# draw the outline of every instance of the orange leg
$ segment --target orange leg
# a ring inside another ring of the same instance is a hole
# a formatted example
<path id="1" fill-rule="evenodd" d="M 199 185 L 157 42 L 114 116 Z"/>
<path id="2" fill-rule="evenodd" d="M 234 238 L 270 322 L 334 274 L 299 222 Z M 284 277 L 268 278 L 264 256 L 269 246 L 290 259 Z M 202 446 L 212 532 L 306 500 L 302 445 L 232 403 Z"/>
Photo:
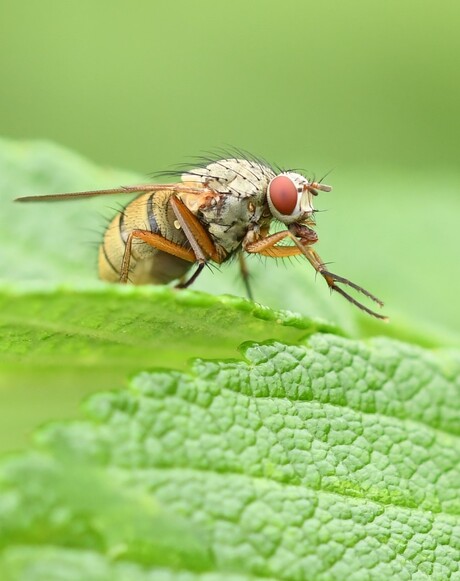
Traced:
<path id="1" fill-rule="evenodd" d="M 294 237 L 288 230 L 284 231 L 275 233 L 250 244 L 245 246 L 243 249 L 250 253 L 255 253 L 274 258 L 282 258 L 302 254 L 302 250 L 301 250 L 295 246 L 282 246 L 280 247 L 274 246 L 279 242 L 288 237 Z"/>
<path id="2" fill-rule="evenodd" d="M 363 294 L 381 306 L 383 306 L 382 302 L 369 292 L 349 280 L 328 271 L 320 257 L 316 251 L 310 246 L 316 241 L 313 237 L 309 240 L 305 237 L 299 239 L 289 229 L 266 237 L 256 242 L 246 245 L 244 249 L 248 252 L 262 254 L 262 255 L 277 258 L 302 254 L 306 257 L 315 270 L 321 274 L 326 281 L 331 290 L 336 291 L 353 304 L 370 315 L 383 320 L 388 318 L 375 312 L 360 303 L 341 288 L 336 283 L 344 284 Z M 294 243 L 296 247 L 277 247 L 276 244 L 285 238 L 290 238 Z M 309 235 L 308 231 L 304 230 L 306 236 Z M 299 229 L 299 234 L 304 231 Z"/>
<path id="3" fill-rule="evenodd" d="M 159 235 L 146 230 L 137 229 L 130 232 L 127 241 L 120 271 L 120 282 L 126 283 L 128 279 L 130 261 L 132 249 L 132 243 L 134 238 L 139 239 L 157 249 L 182 259 L 193 263 L 196 262 L 196 257 L 194 251 L 183 247 L 180 245 L 170 241 Z"/>
<path id="4" fill-rule="evenodd" d="M 223 258 L 217 251 L 216 247 L 210 236 L 198 219 L 179 198 L 172 196 L 170 202 L 173 210 L 180 225 L 192 247 L 196 256 L 201 261 L 205 261 L 208 257 L 215 262 L 221 263 Z"/>
<path id="5" fill-rule="evenodd" d="M 171 206 L 182 230 L 193 249 L 187 249 L 180 245 L 170 241 L 160 235 L 144 230 L 137 229 L 132 231 L 129 235 L 127 240 L 120 273 L 120 282 L 127 282 L 128 278 L 130 261 L 132 249 L 132 242 L 134 238 L 140 239 L 155 248 L 173 255 L 190 262 L 198 262 L 198 269 L 190 279 L 178 285 L 181 289 L 190 285 L 202 271 L 206 262 L 209 258 L 218 263 L 222 262 L 223 258 L 218 252 L 212 240 L 207 232 L 192 212 L 187 208 L 183 202 L 174 196 L 171 196 L 170 200 Z"/>

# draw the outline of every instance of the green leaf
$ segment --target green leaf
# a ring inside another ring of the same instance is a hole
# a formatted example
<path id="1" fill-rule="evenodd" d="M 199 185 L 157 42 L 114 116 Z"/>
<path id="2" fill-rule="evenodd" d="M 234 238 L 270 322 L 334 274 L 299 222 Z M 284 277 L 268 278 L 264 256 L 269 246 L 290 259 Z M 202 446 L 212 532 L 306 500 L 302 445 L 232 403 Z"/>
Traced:
<path id="1" fill-rule="evenodd" d="M 113 581 L 274 581 L 266 577 L 262 578 L 250 575 L 227 573 L 203 573 L 187 571 L 180 572 L 162 567 L 151 567 L 147 568 L 133 563 L 119 562 L 92 551 L 75 551 L 50 547 L 42 548 L 25 548 L 11 549 L 5 552 L 3 560 L 0 564 L 0 576 L 5 581 L 59 581 Z"/>
<path id="2" fill-rule="evenodd" d="M 292 580 L 367 579 L 454 579 L 460 562 L 460 353 L 448 351 L 432 352 L 385 339 L 360 342 L 320 332 L 311 336 L 305 345 L 290 346 L 275 342 L 245 345 L 243 361 L 195 361 L 190 372 L 143 372 L 134 378 L 128 390 L 95 395 L 85 405 L 87 420 L 50 425 L 37 435 L 37 451 L 11 458 L 2 465 L 0 480 L 0 545 L 3 549 L 2 570 L 33 580 L 47 578 L 44 573 L 74 566 L 87 579 L 129 579 L 136 575 L 162 579 L 181 579 L 190 570 L 192 580 L 219 580 L 256 577 Z"/>
<path id="3" fill-rule="evenodd" d="M 236 357 L 239 344 L 248 339 L 259 341 L 273 338 L 294 343 L 316 331 L 340 332 L 335 326 L 324 322 L 311 320 L 289 312 L 278 312 L 237 297 L 216 297 L 202 293 L 187 291 L 178 292 L 165 287 L 142 287 L 102 285 L 91 290 L 53 289 L 38 291 L 0 290 L 0 422 L 0 449 L 10 450 L 23 443 L 25 433 L 44 420 L 74 415 L 83 396 L 98 390 L 125 386 L 127 375 L 159 365 L 183 368 L 191 357 L 207 354 L 214 357 Z"/>
<path id="4" fill-rule="evenodd" d="M 0 186 L 2 209 L 0 272 L 0 443 L 9 450 L 15 447 L 24 431 L 43 420 L 71 415 L 83 394 L 127 385 L 126 375 L 135 375 L 126 390 L 90 397 L 83 422 L 50 424 L 39 432 L 34 450 L 5 460 L 0 469 L 0 579 L 151 579 L 209 581 L 255 579 L 448 579 L 457 576 L 460 546 L 459 520 L 460 356 L 457 351 L 428 351 L 387 339 L 360 342 L 345 338 L 336 326 L 238 299 L 164 288 L 134 288 L 96 284 L 95 250 L 86 245 L 88 227 L 98 229 L 93 241 L 100 241 L 99 211 L 109 204 L 104 198 L 61 204 L 14 205 L 9 201 L 17 195 L 105 187 L 143 181 L 140 177 L 99 168 L 51 144 L 16 144 L 0 141 Z M 457 332 L 422 333 L 406 317 L 389 326 L 371 324 L 368 319 L 356 318 L 352 307 L 314 284 L 300 261 L 292 278 L 273 274 L 272 265 L 256 264 L 256 293 L 270 304 L 317 314 L 342 323 L 347 332 L 403 336 L 429 346 L 458 342 Z M 390 291 L 401 286 L 400 276 L 381 276 L 393 269 L 399 237 L 389 235 L 384 219 L 372 228 L 378 239 L 368 244 L 368 259 L 352 261 L 358 283 L 371 280 Z M 407 218 L 413 205 L 411 237 L 419 235 L 424 197 L 413 189 L 413 199 L 399 205 L 398 217 Z M 442 286 L 424 282 L 416 292 L 435 301 L 434 311 L 450 306 Z M 240 288 L 220 273 L 201 279 L 209 292 Z M 327 239 L 348 253 L 355 241 L 342 238 L 338 221 Z M 423 258 L 410 275 L 420 281 L 430 254 L 420 253 Z M 383 183 L 373 214 L 385 215 Z M 188 359 L 198 356 L 232 361 L 196 361 L 186 374 Z M 400 297 L 413 298 L 410 280 L 406 279 Z M 353 228 L 345 209 L 338 217 L 348 231 Z M 456 200 L 442 209 L 453 219 Z M 357 212 L 369 217 L 369 207 L 355 203 Z M 122 196 L 113 202 L 111 214 L 128 199 Z M 376 244 L 381 249 L 376 265 L 370 258 Z M 180 371 L 147 371 L 172 366 Z M 244 342 L 243 361 L 236 348 Z"/>

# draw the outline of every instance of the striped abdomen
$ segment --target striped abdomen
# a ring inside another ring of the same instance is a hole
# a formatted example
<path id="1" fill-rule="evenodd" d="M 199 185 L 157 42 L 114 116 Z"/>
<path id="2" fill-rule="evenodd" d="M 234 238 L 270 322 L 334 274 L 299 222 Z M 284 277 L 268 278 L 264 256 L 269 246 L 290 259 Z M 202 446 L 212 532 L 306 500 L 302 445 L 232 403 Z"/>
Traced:
<path id="1" fill-rule="evenodd" d="M 103 241 L 99 250 L 99 275 L 102 280 L 110 282 L 118 282 L 120 277 L 120 270 L 126 246 L 126 241 L 130 232 L 136 229 L 148 230 L 161 235 L 171 241 L 189 247 L 188 243 L 182 231 L 174 226 L 176 219 L 168 201 L 173 192 L 166 190 L 143 194 L 128 204 L 123 212 L 118 213 L 106 230 Z M 130 267 L 129 282 L 136 284 L 164 284 L 183 276 L 193 264 L 156 249 L 138 239 L 133 239 Z"/>

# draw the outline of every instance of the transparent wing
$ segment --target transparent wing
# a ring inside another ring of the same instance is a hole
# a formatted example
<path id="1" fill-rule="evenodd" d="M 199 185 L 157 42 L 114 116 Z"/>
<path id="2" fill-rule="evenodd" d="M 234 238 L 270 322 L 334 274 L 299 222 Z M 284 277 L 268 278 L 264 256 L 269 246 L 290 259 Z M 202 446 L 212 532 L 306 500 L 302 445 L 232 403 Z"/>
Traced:
<path id="1" fill-rule="evenodd" d="M 173 184 L 145 184 L 130 186 L 123 186 L 116 188 L 101 190 L 93 190 L 80 192 L 48 194 L 42 195 L 19 197 L 15 201 L 21 202 L 50 201 L 60 201 L 94 197 L 106 195 L 127 194 L 131 194 L 136 193 L 140 194 L 162 190 L 167 190 L 193 194 L 203 194 L 207 189 L 203 186 L 198 186 L 190 187 L 181 183 Z"/>

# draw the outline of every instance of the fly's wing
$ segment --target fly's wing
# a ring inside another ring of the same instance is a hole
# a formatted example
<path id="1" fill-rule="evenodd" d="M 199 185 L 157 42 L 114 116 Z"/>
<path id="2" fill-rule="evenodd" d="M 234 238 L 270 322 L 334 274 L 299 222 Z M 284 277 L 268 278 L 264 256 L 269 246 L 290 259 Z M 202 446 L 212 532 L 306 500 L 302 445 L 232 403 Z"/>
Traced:
<path id="1" fill-rule="evenodd" d="M 176 183 L 174 184 L 147 184 L 121 187 L 103 190 L 93 190 L 80 192 L 51 194 L 32 196 L 27 196 L 18 198 L 14 201 L 22 202 L 43 201 L 60 201 L 94 197 L 106 195 L 125 194 L 132 194 L 134 193 L 141 194 L 163 190 L 167 190 L 178 193 L 200 195 L 207 193 L 211 193 L 204 185 L 198 184 L 190 184 Z"/>

